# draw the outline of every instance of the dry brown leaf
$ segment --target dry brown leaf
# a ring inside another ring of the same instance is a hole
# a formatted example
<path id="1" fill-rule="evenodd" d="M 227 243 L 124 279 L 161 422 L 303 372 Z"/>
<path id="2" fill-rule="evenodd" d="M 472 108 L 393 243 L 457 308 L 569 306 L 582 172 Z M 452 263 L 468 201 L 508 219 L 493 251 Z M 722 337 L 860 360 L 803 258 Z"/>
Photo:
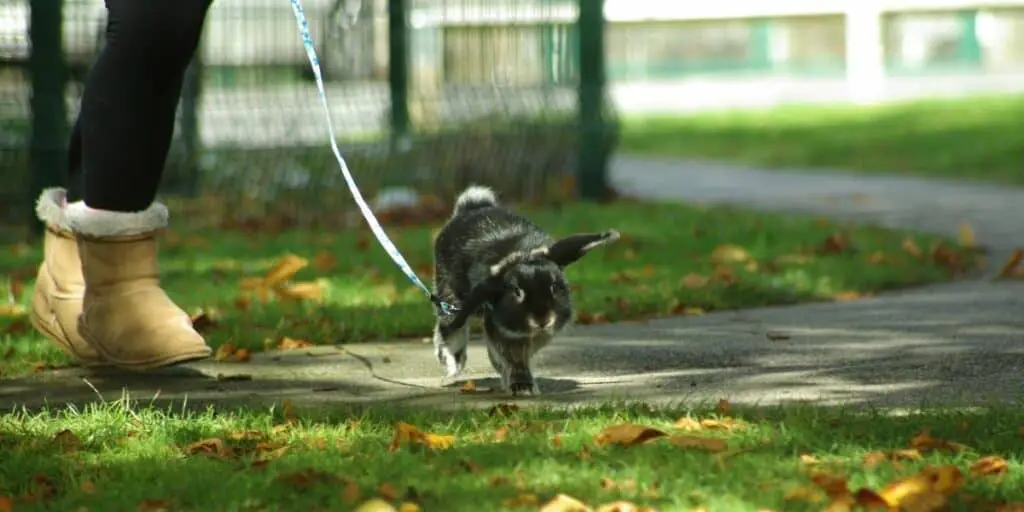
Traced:
<path id="1" fill-rule="evenodd" d="M 731 244 L 724 244 L 716 247 L 712 252 L 711 257 L 711 261 L 716 264 L 743 263 L 752 259 L 751 255 L 743 248 L 739 246 Z"/>
<path id="2" fill-rule="evenodd" d="M 216 438 L 208 438 L 189 444 L 183 448 L 183 452 L 187 455 L 205 455 L 217 458 L 225 458 L 230 457 L 234 454 L 231 449 L 222 439 Z"/>
<path id="3" fill-rule="evenodd" d="M 1013 277 L 1017 276 L 1018 272 L 1017 270 L 1024 258 L 1024 249 L 1019 248 L 1014 250 L 1010 257 L 1004 265 L 999 274 L 1000 277 Z"/>
<path id="4" fill-rule="evenodd" d="M 391 504 L 379 498 L 374 498 L 362 503 L 354 512 L 397 512 L 397 509 Z"/>
<path id="5" fill-rule="evenodd" d="M 347 504 L 352 504 L 358 501 L 361 496 L 361 491 L 357 483 L 350 479 L 346 484 L 342 491 L 341 496 L 342 501 Z"/>
<path id="6" fill-rule="evenodd" d="M 251 354 L 249 350 L 244 348 L 240 348 L 235 352 L 233 357 L 234 361 L 241 362 L 249 362 L 251 359 Z"/>
<path id="7" fill-rule="evenodd" d="M 441 450 L 450 448 L 454 442 L 454 436 L 450 435 L 440 435 L 421 431 L 416 427 L 405 422 L 401 422 L 396 425 L 395 433 L 389 447 L 389 451 L 393 452 L 398 450 L 404 444 L 418 444 L 433 449 L 437 449 Z"/>
<path id="8" fill-rule="evenodd" d="M 230 360 L 233 358 L 236 348 L 233 343 L 228 342 L 220 346 L 216 351 L 214 357 L 216 361 L 223 361 Z"/>
<path id="9" fill-rule="evenodd" d="M 594 442 L 599 446 L 614 444 L 622 446 L 632 446 L 648 442 L 649 441 L 667 435 L 666 433 L 654 428 L 637 424 L 620 424 L 606 427 L 594 437 Z"/>
<path id="10" fill-rule="evenodd" d="M 1024 512 L 1024 502 L 1016 502 L 1014 503 L 1008 503 L 1000 505 L 996 507 L 995 512 Z M 1 507 L 0 511 L 2 511 Z"/>
<path id="11" fill-rule="evenodd" d="M 823 255 L 840 254 L 847 252 L 851 249 L 851 242 L 847 236 L 839 233 L 836 233 L 829 236 L 819 247 L 816 252 Z"/>
<path id="12" fill-rule="evenodd" d="M 333 269 L 337 263 L 337 258 L 331 253 L 325 251 L 321 251 L 314 256 L 313 265 L 315 269 L 321 272 L 327 272 Z"/>
<path id="13" fill-rule="evenodd" d="M 0 496 L 0 512 L 13 512 L 14 500 L 13 498 L 5 496 Z"/>
<path id="14" fill-rule="evenodd" d="M 298 300 L 319 301 L 323 300 L 323 287 L 321 281 L 311 281 L 309 282 L 302 282 L 275 287 L 274 292 L 279 298 L 287 300 Z"/>
<path id="15" fill-rule="evenodd" d="M 693 418 L 687 417 L 681 417 L 673 424 L 674 428 L 680 429 L 688 431 L 697 431 L 702 429 L 701 423 Z"/>
<path id="16" fill-rule="evenodd" d="M 477 388 L 475 382 L 471 380 L 467 380 L 460 388 L 460 392 L 465 393 L 473 393 L 477 392 Z"/>
<path id="17" fill-rule="evenodd" d="M 728 445 L 726 441 L 722 439 L 706 437 L 682 435 L 673 435 L 668 437 L 668 442 L 676 446 L 687 448 L 694 448 L 716 453 L 727 451 Z"/>
<path id="18" fill-rule="evenodd" d="M 402 502 L 398 508 L 398 512 L 420 512 L 421 510 L 420 506 L 415 503 L 409 502 Z"/>
<path id="19" fill-rule="evenodd" d="M 863 461 L 864 466 L 871 468 L 876 466 L 884 462 L 888 462 L 896 464 L 900 461 L 922 460 L 922 454 L 916 449 L 900 449 L 902 450 L 882 451 L 876 451 L 865 454 Z"/>
<path id="20" fill-rule="evenodd" d="M 62 452 L 71 452 L 79 450 L 83 445 L 82 440 L 69 429 L 65 429 L 55 433 L 54 440 Z"/>
<path id="21" fill-rule="evenodd" d="M 282 351 L 300 349 L 312 347 L 312 343 L 306 340 L 290 338 L 286 336 L 281 339 L 277 346 L 278 350 L 284 350 Z"/>
<path id="22" fill-rule="evenodd" d="M 139 502 L 136 508 L 137 512 L 165 512 L 170 510 L 171 508 L 170 502 L 166 500 L 148 499 Z"/>
<path id="23" fill-rule="evenodd" d="M 267 273 L 263 278 L 262 285 L 266 287 L 273 287 L 289 280 L 298 272 L 308 265 L 308 261 L 305 259 L 290 253 L 278 261 Z"/>
<path id="24" fill-rule="evenodd" d="M 509 508 L 518 508 L 538 506 L 540 503 L 540 499 L 536 494 L 528 493 L 524 493 L 516 496 L 516 497 L 504 500 L 503 505 Z"/>
<path id="25" fill-rule="evenodd" d="M 390 501 L 398 500 L 401 496 L 401 492 L 398 487 L 391 483 L 387 482 L 382 482 L 378 488 L 378 494 L 380 497 Z"/>
<path id="26" fill-rule="evenodd" d="M 731 411 L 731 403 L 726 399 L 720 399 L 716 407 L 716 412 L 720 415 L 729 415 Z"/>
<path id="27" fill-rule="evenodd" d="M 503 442 L 507 439 L 509 432 L 509 427 L 503 426 L 495 430 L 491 439 L 495 442 Z"/>
<path id="28" fill-rule="evenodd" d="M 964 450 L 968 447 L 962 444 L 940 439 L 934 438 L 930 435 L 930 430 L 925 429 L 910 440 L 910 446 L 922 453 L 930 451 L 938 451 L 959 452 Z"/>
<path id="29" fill-rule="evenodd" d="M 980 458 L 970 466 L 970 473 L 975 476 L 980 476 L 997 474 L 1006 472 L 1009 468 L 1008 463 L 1004 458 L 995 455 L 991 455 Z"/>
<path id="30" fill-rule="evenodd" d="M 80 491 L 85 494 L 90 495 L 96 493 L 96 486 L 92 481 L 86 480 L 81 482 L 79 486 Z"/>
<path id="31" fill-rule="evenodd" d="M 912 238 L 907 237 L 902 240 L 902 249 L 909 255 L 913 257 L 918 259 L 923 258 L 923 253 L 919 246 Z"/>
<path id="32" fill-rule="evenodd" d="M 565 494 L 557 494 L 554 498 L 543 505 L 539 508 L 539 512 L 591 512 L 591 508 L 582 502 L 572 497 Z"/>
<path id="33" fill-rule="evenodd" d="M 690 273 L 681 280 L 681 285 L 686 288 L 696 289 L 705 287 L 709 282 L 711 278 L 695 273 Z"/>

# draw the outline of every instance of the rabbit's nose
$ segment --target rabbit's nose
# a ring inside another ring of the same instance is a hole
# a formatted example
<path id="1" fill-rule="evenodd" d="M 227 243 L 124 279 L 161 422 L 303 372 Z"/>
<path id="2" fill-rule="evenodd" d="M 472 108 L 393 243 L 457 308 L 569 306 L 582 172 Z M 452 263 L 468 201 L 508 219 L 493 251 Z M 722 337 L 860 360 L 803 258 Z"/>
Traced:
<path id="1" fill-rule="evenodd" d="M 544 317 L 529 317 L 528 322 L 529 326 L 534 329 L 540 328 L 549 329 L 553 327 L 557 321 L 557 317 L 553 311 Z"/>

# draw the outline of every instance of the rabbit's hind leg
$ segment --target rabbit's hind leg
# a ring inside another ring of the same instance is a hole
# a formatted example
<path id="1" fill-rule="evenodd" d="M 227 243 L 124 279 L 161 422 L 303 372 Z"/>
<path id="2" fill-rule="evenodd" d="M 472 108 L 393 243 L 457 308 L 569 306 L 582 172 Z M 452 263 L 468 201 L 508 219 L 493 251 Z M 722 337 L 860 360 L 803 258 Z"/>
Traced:
<path id="1" fill-rule="evenodd" d="M 465 325 L 446 336 L 442 331 L 440 318 L 435 325 L 432 339 L 435 350 L 435 355 L 438 361 L 445 369 L 445 377 L 453 378 L 459 375 L 465 367 L 467 360 L 467 353 L 469 338 L 469 326 Z"/>

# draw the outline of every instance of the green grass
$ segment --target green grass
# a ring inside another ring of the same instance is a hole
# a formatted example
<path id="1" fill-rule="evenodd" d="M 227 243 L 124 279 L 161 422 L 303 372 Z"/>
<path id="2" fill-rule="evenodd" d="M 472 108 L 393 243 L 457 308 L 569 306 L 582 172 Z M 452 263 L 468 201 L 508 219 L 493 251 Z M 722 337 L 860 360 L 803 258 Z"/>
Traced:
<path id="1" fill-rule="evenodd" d="M 130 406 L 128 400 L 69 410 L 0 415 L 0 496 L 16 501 L 13 510 L 156 510 L 195 511 L 354 510 L 358 504 L 382 494 L 396 507 L 404 501 L 408 510 L 440 511 L 531 510 L 562 493 L 593 506 L 622 499 L 660 511 L 823 510 L 830 500 L 812 482 L 812 475 L 828 474 L 847 480 L 852 491 L 865 487 L 877 492 L 890 483 L 929 468 L 955 467 L 964 476 L 963 485 L 948 493 L 951 511 L 988 511 L 1008 502 L 1024 503 L 1024 460 L 1021 449 L 1024 414 L 1020 409 L 987 409 L 979 412 L 929 411 L 907 415 L 801 407 L 749 409 L 659 409 L 624 403 L 572 410 L 522 409 L 489 414 L 484 411 L 417 412 L 383 408 L 303 411 L 239 409 L 192 413 Z M 599 445 L 594 436 L 611 425 L 641 424 L 670 434 L 725 441 L 725 446 L 685 447 L 661 439 L 633 446 Z M 449 448 L 404 444 L 395 451 L 389 450 L 398 422 L 407 422 L 424 432 L 454 436 Z M 721 413 L 731 414 L 734 429 L 685 431 L 674 426 L 678 419 L 728 421 Z M 960 443 L 960 450 L 911 450 L 911 439 L 927 430 L 932 438 Z M 998 456 L 1007 462 L 1004 473 L 973 475 L 970 468 L 983 456 Z M 902 450 L 903 460 L 887 461 L 880 453 Z"/>
<path id="2" fill-rule="evenodd" d="M 1012 96 L 989 96 L 964 99 L 919 101 L 870 107 L 844 106 L 795 106 L 753 111 L 710 113 L 685 116 L 628 119 L 624 124 L 620 151 L 634 154 L 711 159 L 740 162 L 769 167 L 835 169 L 879 173 L 898 173 L 928 177 L 985 181 L 1017 185 L 1024 184 L 1024 95 Z"/>
<path id="3" fill-rule="evenodd" d="M 672 204 L 648 204 L 624 201 L 610 204 L 574 204 L 555 209 L 527 209 L 526 214 L 555 235 L 614 228 L 624 234 L 620 242 L 589 255 L 567 271 L 582 323 L 611 321 L 843 298 L 950 279 L 950 268 L 928 257 L 928 250 L 943 240 L 938 237 L 904 233 L 876 227 L 842 226 L 811 218 Z M 220 220 L 200 211 L 189 213 L 175 207 L 174 230 L 164 238 L 161 256 L 162 281 L 172 298 L 190 312 L 205 311 L 217 324 L 203 331 L 214 348 L 231 341 L 237 348 L 259 349 L 276 344 L 284 337 L 328 344 L 429 336 L 433 321 L 433 309 L 420 291 L 408 282 L 364 227 L 345 229 L 314 229 L 226 231 L 215 229 Z M 66 357 L 29 327 L 24 316 L 0 316 L 0 371 L 9 376 L 24 372 L 40 361 L 55 365 L 67 363 Z M 265 303 L 239 289 L 244 279 L 263 276 L 277 261 L 291 253 L 311 262 L 292 279 L 297 282 L 319 282 L 324 294 L 323 302 L 270 300 Z M 405 227 L 383 218 L 395 243 L 426 283 L 431 282 L 432 232 L 439 224 Z M 14 246 L 0 252 L 0 272 L 25 285 L 19 301 L 28 307 L 33 279 L 40 257 L 40 246 Z M 837 233 L 849 238 L 851 246 L 839 254 L 817 254 L 828 238 Z M 734 245 L 733 256 L 747 256 L 743 261 L 722 263 L 713 254 L 722 245 Z M 920 260 L 902 248 L 907 236 L 926 254 Z"/>

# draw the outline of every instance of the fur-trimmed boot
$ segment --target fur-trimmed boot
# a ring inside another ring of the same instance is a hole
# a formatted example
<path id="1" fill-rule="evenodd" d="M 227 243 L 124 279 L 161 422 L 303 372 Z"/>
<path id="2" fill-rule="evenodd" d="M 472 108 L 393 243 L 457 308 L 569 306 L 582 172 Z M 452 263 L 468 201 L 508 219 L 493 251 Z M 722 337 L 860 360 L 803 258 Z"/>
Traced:
<path id="1" fill-rule="evenodd" d="M 85 286 L 76 239 L 68 224 L 66 214 L 66 190 L 62 188 L 49 188 L 42 192 L 36 203 L 36 214 L 45 226 L 43 246 L 44 258 L 38 270 L 30 316 L 31 322 L 39 332 L 54 342 L 82 366 L 95 366 L 104 364 L 103 358 L 78 333 L 78 319 L 82 309 Z"/>
<path id="2" fill-rule="evenodd" d="M 70 204 L 66 210 L 68 222 L 77 239 L 85 285 L 83 308 L 78 325 L 79 334 L 107 361 L 125 369 L 142 371 L 210 357 L 212 351 L 201 335 L 194 330 L 190 317 L 168 297 L 159 282 L 157 235 L 168 225 L 169 212 L 163 204 L 155 202 L 142 212 L 128 213 L 91 209 L 83 203 Z"/>

